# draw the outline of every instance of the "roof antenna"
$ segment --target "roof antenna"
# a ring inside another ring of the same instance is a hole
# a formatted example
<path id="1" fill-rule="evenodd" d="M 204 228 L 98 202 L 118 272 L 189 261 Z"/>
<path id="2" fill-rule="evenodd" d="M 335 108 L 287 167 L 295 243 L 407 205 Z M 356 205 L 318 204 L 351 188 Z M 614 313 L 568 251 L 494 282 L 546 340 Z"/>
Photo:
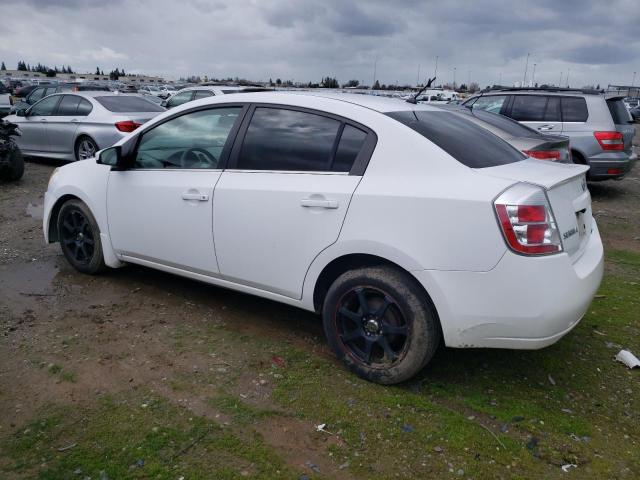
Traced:
<path id="1" fill-rule="evenodd" d="M 417 99 L 426 89 L 431 87 L 432 83 L 435 81 L 436 77 L 434 76 L 433 78 L 429 79 L 425 86 L 421 89 L 418 92 L 415 96 L 411 98 L 406 100 L 406 102 L 413 104 L 417 104 L 418 103 Z"/>

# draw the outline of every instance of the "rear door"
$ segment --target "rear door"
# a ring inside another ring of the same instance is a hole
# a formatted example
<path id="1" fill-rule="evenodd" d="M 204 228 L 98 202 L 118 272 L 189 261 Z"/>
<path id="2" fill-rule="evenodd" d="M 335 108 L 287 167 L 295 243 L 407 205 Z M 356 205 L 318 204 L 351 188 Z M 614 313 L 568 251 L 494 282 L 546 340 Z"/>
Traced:
<path id="1" fill-rule="evenodd" d="M 290 107 L 259 106 L 249 112 L 234 147 L 229 167 L 222 175 L 216 187 L 213 211 L 214 237 L 221 275 L 229 280 L 294 298 L 301 298 L 304 277 L 314 258 L 337 239 L 353 193 L 361 178 L 363 167 L 373 150 L 375 135 L 363 127 L 323 113 Z"/>
<path id="2" fill-rule="evenodd" d="M 632 152 L 632 143 L 635 133 L 635 128 L 633 125 L 633 120 L 622 99 L 623 98 L 611 98 L 606 100 L 607 105 L 612 117 L 616 130 L 623 135 L 624 143 L 624 149 L 626 153 L 631 154 Z"/>
<path id="3" fill-rule="evenodd" d="M 555 96 L 539 95 L 514 95 L 505 114 L 525 125 L 544 133 L 553 133 L 560 134 L 562 131 L 562 121 L 560 113 L 560 103 L 559 98 Z"/>
<path id="4" fill-rule="evenodd" d="M 74 145 L 75 133 L 82 118 L 90 113 L 92 109 L 91 103 L 87 100 L 77 95 L 70 94 L 60 95 L 62 97 L 54 116 L 48 119 L 47 128 L 47 132 L 49 140 L 50 151 L 54 153 L 73 153 L 74 149 Z M 78 111 L 80 106 L 80 114 Z"/>

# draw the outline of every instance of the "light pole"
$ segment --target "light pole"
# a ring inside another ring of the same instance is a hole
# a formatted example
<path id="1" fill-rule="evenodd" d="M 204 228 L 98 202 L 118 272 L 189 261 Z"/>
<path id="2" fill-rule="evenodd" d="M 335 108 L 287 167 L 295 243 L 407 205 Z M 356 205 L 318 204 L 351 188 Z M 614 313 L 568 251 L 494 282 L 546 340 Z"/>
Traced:
<path id="1" fill-rule="evenodd" d="M 524 71 L 523 82 L 522 86 L 524 87 L 526 83 L 526 79 L 528 67 L 528 62 L 530 55 L 530 53 L 528 53 L 526 59 L 525 69 Z"/>
<path id="2" fill-rule="evenodd" d="M 569 80 L 570 68 L 568 68 L 568 71 L 566 76 L 566 80 L 567 88 L 569 88 Z"/>
<path id="3" fill-rule="evenodd" d="M 377 54 L 374 60 L 373 80 L 373 82 L 371 88 L 373 91 L 375 83 L 376 80 L 377 66 L 378 57 Z"/>
<path id="4" fill-rule="evenodd" d="M 561 89 L 562 85 L 562 81 L 563 73 L 561 70 L 560 75 L 560 80 L 558 85 Z"/>
<path id="5" fill-rule="evenodd" d="M 420 74 L 421 66 L 419 63 L 418 67 L 418 71 L 416 87 L 418 87 L 420 83 Z"/>
<path id="6" fill-rule="evenodd" d="M 454 67 L 453 70 L 453 90 L 457 89 L 456 88 L 456 73 L 457 67 Z"/>
<path id="7" fill-rule="evenodd" d="M 534 63 L 533 65 L 532 78 L 532 82 L 531 80 L 532 86 L 535 86 L 535 79 L 536 63 Z"/>
<path id="8" fill-rule="evenodd" d="M 635 83 L 636 73 L 634 70 L 633 75 L 633 76 L 631 84 L 631 88 L 633 88 Z"/>
<path id="9" fill-rule="evenodd" d="M 438 58 L 440 57 L 436 56 L 435 65 L 434 74 L 434 78 L 437 77 L 438 60 Z"/>

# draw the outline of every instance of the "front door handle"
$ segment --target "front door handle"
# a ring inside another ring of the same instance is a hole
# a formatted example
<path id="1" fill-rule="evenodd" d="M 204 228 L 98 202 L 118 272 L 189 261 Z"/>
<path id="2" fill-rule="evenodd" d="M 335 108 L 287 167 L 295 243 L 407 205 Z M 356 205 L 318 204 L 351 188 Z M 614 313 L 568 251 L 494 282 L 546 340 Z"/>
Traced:
<path id="1" fill-rule="evenodd" d="M 539 131 L 548 131 L 553 129 L 555 127 L 552 125 L 543 125 L 538 128 Z"/>
<path id="2" fill-rule="evenodd" d="M 303 198 L 300 203 L 302 207 L 316 207 L 330 209 L 337 209 L 339 205 L 337 200 L 332 200 L 322 199 L 316 198 Z"/>
<path id="3" fill-rule="evenodd" d="M 182 199 L 185 200 L 189 201 L 193 200 L 198 201 L 208 201 L 209 199 L 209 195 L 200 193 L 199 192 L 193 193 L 195 192 L 186 192 L 182 194 Z"/>

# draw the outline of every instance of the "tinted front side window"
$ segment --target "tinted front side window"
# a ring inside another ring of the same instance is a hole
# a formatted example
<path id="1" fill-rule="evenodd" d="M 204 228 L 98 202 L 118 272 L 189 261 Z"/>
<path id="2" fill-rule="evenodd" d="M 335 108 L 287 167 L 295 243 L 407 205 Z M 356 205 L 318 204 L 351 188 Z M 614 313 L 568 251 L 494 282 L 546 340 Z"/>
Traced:
<path id="1" fill-rule="evenodd" d="M 261 170 L 309 171 L 324 171 L 329 170 L 335 140 L 341 123 L 334 119 L 314 114 L 291 110 L 259 107 L 255 110 L 243 142 L 238 161 L 238 169 Z"/>
<path id="2" fill-rule="evenodd" d="M 527 95 L 514 96 L 510 117 L 519 121 L 543 121 L 547 100 L 547 96 Z"/>
<path id="3" fill-rule="evenodd" d="M 562 97 L 561 100 L 562 118 L 563 122 L 585 122 L 589 116 L 585 99 L 580 97 Z"/>
<path id="4" fill-rule="evenodd" d="M 449 112 L 401 111 L 386 114 L 411 128 L 441 148 L 461 163 L 472 168 L 479 168 L 490 167 L 512 163 L 522 160 L 526 157 L 512 146 L 487 130 L 460 116 Z"/>
<path id="5" fill-rule="evenodd" d="M 44 99 L 39 102 L 32 107 L 29 113 L 30 116 L 48 116 L 52 115 L 55 110 L 56 106 L 60 99 L 60 96 L 52 96 Z"/>
<path id="6" fill-rule="evenodd" d="M 473 109 L 478 109 L 488 111 L 492 113 L 500 113 L 501 110 L 505 102 L 507 97 L 505 96 L 495 95 L 497 96 L 483 96 L 478 98 L 472 105 Z"/>
<path id="7" fill-rule="evenodd" d="M 214 95 L 212 92 L 203 90 L 201 91 L 196 91 L 194 96 L 194 100 L 196 100 L 209 97 Z"/>
<path id="8" fill-rule="evenodd" d="M 166 105 L 171 108 L 191 101 L 193 95 L 193 91 L 179 93 L 170 98 Z"/>
<path id="9" fill-rule="evenodd" d="M 160 169 L 165 168 L 200 169 L 216 169 L 229 134 L 241 111 L 241 107 L 232 107 L 198 111 L 183 115 L 165 122 L 143 134 L 136 155 L 134 168 Z"/>
<path id="10" fill-rule="evenodd" d="M 165 111 L 163 108 L 143 98 L 136 96 L 114 96 L 103 96 L 95 97 L 95 100 L 108 110 L 112 112 L 122 113 L 129 112 L 161 112 Z"/>
<path id="11" fill-rule="evenodd" d="M 367 133 L 350 125 L 345 125 L 343 132 L 341 136 L 331 170 L 341 172 L 350 172 L 354 162 L 362 148 L 367 137 Z"/>
<path id="12" fill-rule="evenodd" d="M 510 118 L 499 114 L 495 114 L 480 110 L 474 110 L 472 113 L 473 116 L 491 125 L 504 131 L 508 134 L 514 137 L 536 137 L 540 135 L 537 131 L 525 126 Z"/>
<path id="13" fill-rule="evenodd" d="M 72 116 L 76 115 L 78 105 L 80 102 L 81 98 L 77 96 L 73 95 L 64 95 L 61 100 L 56 113 L 59 116 Z"/>

